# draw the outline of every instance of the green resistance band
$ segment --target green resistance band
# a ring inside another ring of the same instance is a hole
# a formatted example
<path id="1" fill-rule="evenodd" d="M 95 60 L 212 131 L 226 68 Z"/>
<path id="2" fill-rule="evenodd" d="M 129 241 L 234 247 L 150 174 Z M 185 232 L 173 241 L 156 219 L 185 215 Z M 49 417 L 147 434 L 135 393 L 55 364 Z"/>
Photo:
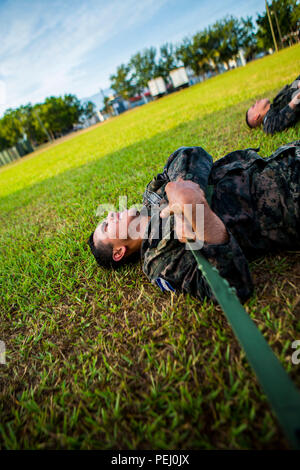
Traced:
<path id="1" fill-rule="evenodd" d="M 211 266 L 204 256 L 198 251 L 193 251 L 191 243 L 194 241 L 190 240 L 187 242 L 197 262 L 198 266 L 223 310 L 240 344 L 244 350 L 247 358 L 255 373 L 287 438 L 294 449 L 300 450 L 300 393 L 292 381 L 264 338 L 239 301 L 235 293 L 235 290 L 230 287 L 228 281 L 221 277 L 217 269 Z"/>

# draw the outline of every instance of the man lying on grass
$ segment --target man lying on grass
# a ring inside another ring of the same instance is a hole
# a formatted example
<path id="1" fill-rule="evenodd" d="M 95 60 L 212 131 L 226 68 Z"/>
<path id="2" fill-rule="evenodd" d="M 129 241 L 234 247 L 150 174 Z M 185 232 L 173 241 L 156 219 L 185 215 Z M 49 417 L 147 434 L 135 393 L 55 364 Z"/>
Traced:
<path id="1" fill-rule="evenodd" d="M 249 127 L 254 128 L 263 124 L 263 130 L 268 134 L 272 134 L 283 130 L 296 124 L 297 121 L 300 120 L 300 76 L 290 85 L 286 85 L 277 95 L 274 99 L 272 105 L 267 98 L 260 99 L 247 110 L 246 115 L 246 121 Z"/>
<path id="2" fill-rule="evenodd" d="M 253 286 L 248 264 L 249 260 L 277 250 L 300 250 L 300 140 L 280 147 L 270 158 L 262 159 L 254 149 L 239 150 L 228 154 L 214 163 L 211 156 L 201 147 L 183 147 L 175 151 L 169 158 L 162 173 L 158 174 L 148 185 L 143 196 L 143 208 L 139 213 L 134 209 L 121 212 L 111 212 L 90 236 L 89 245 L 99 265 L 115 269 L 138 255 L 142 260 L 144 272 L 151 282 L 164 290 L 180 290 L 202 299 L 206 296 L 213 299 L 213 294 L 198 268 L 192 253 L 186 246 L 186 239 L 193 238 L 201 242 L 197 247 L 237 292 L 243 302 L 252 294 Z M 199 212 L 204 216 L 204 230 L 195 222 L 199 207 L 203 210 Z M 189 211 L 184 211 L 184 205 L 188 205 Z"/>

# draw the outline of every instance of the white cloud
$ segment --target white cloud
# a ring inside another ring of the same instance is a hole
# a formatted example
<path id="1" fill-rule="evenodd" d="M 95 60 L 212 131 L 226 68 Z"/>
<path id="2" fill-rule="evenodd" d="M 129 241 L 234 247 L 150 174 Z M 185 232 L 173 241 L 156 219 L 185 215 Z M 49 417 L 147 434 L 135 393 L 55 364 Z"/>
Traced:
<path id="1" fill-rule="evenodd" d="M 245 14 L 264 5 L 263 0 L 241 0 L 238 4 L 233 0 L 217 0 L 213 3 L 209 0 L 189 0 L 183 4 L 176 0 L 0 0 L 0 29 L 1 33 L 0 52 L 0 78 L 6 83 L 6 107 L 13 107 L 30 102 L 42 101 L 47 96 L 73 92 L 80 97 L 91 95 L 98 91 L 100 86 L 107 88 L 109 76 L 122 61 L 127 61 L 131 54 L 151 45 L 158 46 L 167 41 L 175 43 L 189 33 L 193 33 L 226 14 L 231 12 L 236 15 Z M 128 51 L 121 42 L 130 36 L 131 40 Z M 108 47 L 117 36 L 119 43 L 114 49 Z"/>
<path id="2" fill-rule="evenodd" d="M 30 101 L 34 102 L 43 100 L 45 96 L 61 94 L 65 92 L 75 92 L 87 95 L 95 91 L 94 87 L 99 79 L 86 72 L 84 65 L 89 55 L 97 49 L 105 62 L 105 51 L 101 53 L 101 47 L 116 34 L 129 29 L 147 20 L 156 13 L 167 0 L 145 0 L 137 2 L 136 0 L 114 0 L 107 3 L 103 1 L 91 0 L 87 2 L 61 1 L 47 2 L 34 0 L 28 1 L 15 0 L 5 3 L 0 8 L 0 29 L 4 31 L 3 40 L 0 47 L 0 77 L 6 82 L 7 90 L 7 106 L 15 106 Z"/>

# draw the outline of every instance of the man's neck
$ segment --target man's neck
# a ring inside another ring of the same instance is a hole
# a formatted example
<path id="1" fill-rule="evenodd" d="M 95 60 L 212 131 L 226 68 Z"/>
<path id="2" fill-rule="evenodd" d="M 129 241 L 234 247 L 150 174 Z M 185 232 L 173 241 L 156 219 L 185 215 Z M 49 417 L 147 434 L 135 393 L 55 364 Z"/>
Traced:
<path id="1" fill-rule="evenodd" d="M 134 252 L 140 249 L 146 234 L 145 233 L 147 229 L 150 218 L 150 216 L 146 215 L 141 215 L 140 218 L 139 223 L 136 227 L 136 232 L 138 235 L 138 237 L 130 240 L 130 244 L 129 242 L 128 246 L 130 249 L 130 251 Z"/>
<path id="2" fill-rule="evenodd" d="M 263 113 L 262 114 L 262 121 L 270 109 L 271 104 L 269 103 L 265 108 Z"/>

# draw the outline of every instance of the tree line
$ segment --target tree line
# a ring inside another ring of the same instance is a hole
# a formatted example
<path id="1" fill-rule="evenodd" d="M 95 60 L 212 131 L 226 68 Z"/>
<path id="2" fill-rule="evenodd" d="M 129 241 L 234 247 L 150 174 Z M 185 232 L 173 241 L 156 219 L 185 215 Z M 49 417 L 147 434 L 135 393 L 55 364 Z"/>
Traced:
<path id="1" fill-rule="evenodd" d="M 45 142 L 53 140 L 73 130 L 75 124 L 79 123 L 83 120 L 89 118 L 94 114 L 95 106 L 92 102 L 81 103 L 79 99 L 74 95 L 70 94 L 66 94 L 62 97 L 55 97 L 53 96 L 46 98 L 44 102 L 34 105 L 29 104 L 20 106 L 16 109 L 7 109 L 0 121 L 0 152 L 6 149 L 14 146 L 22 139 L 28 140 L 33 148 L 37 147 Z"/>
<path id="2" fill-rule="evenodd" d="M 237 58 L 242 48 L 246 61 L 252 60 L 258 53 L 274 47 L 272 35 L 270 28 L 267 12 L 258 15 L 255 22 L 251 17 L 237 19 L 233 16 L 228 16 L 199 32 L 189 37 L 185 37 L 177 46 L 170 43 L 163 44 L 158 51 L 153 46 L 132 56 L 127 64 L 122 64 L 118 66 L 115 73 L 110 76 L 111 88 L 125 99 L 130 98 L 141 93 L 147 87 L 148 81 L 159 76 L 163 77 L 168 83 L 170 71 L 179 66 L 189 67 L 197 77 L 201 76 L 205 78 L 208 73 L 218 73 L 225 65 L 228 69 L 230 60 Z M 273 0 L 270 11 L 275 33 L 280 47 L 286 47 L 290 43 L 283 38 L 299 27 L 300 7 L 298 0 Z"/>
<path id="3" fill-rule="evenodd" d="M 153 46 L 132 56 L 127 64 L 121 64 L 110 77 L 111 87 L 116 93 L 127 99 L 143 92 L 152 78 L 161 76 L 168 82 L 169 73 L 172 69 L 183 65 L 190 68 L 196 76 L 204 76 L 209 73 L 218 73 L 223 63 L 229 65 L 230 60 L 236 58 L 242 48 L 247 61 L 252 60 L 258 52 L 274 47 L 267 12 L 257 16 L 255 24 L 251 17 L 237 19 L 233 16 L 225 17 L 192 36 L 184 38 L 181 43 L 175 45 L 168 43 L 161 46 L 158 53 Z M 82 104 L 76 96 L 71 94 L 66 94 L 62 97 L 47 97 L 43 103 L 23 105 L 16 109 L 7 109 L 0 121 L 0 152 L 15 145 L 21 140 L 27 139 L 33 148 L 47 141 L 55 139 L 73 130 L 74 126 L 93 115 L 95 106 L 92 102 Z M 290 32 L 299 29 L 300 7 L 298 0 L 273 0 L 270 10 L 274 26 L 274 30 L 281 47 L 288 45 L 285 39 Z M 108 97 L 104 101 L 105 109 L 108 105 Z"/>

